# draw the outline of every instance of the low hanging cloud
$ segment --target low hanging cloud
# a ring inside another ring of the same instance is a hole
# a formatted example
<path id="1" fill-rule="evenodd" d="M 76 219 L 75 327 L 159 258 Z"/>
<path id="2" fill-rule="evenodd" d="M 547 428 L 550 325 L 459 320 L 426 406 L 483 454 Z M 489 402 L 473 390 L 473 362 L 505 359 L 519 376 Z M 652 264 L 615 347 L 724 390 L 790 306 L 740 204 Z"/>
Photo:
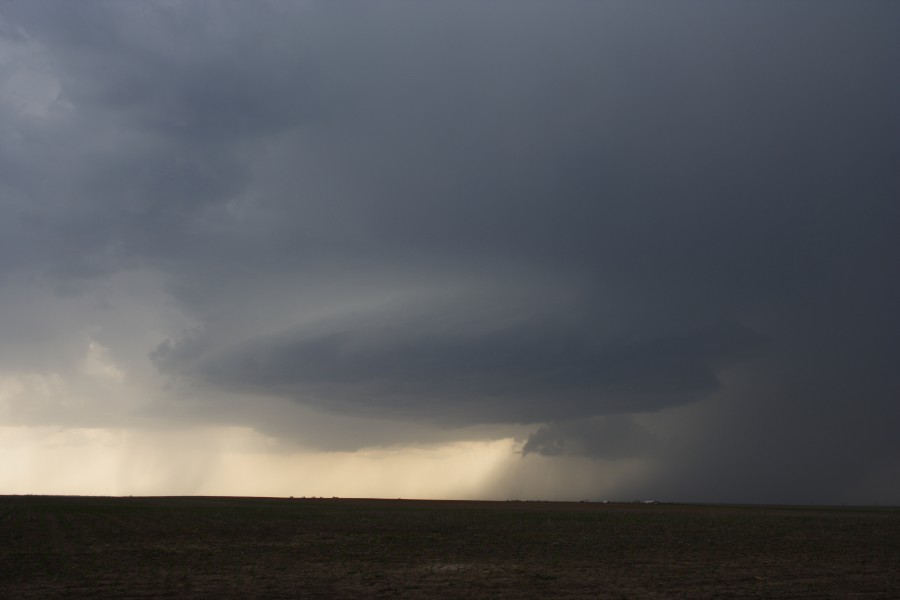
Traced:
<path id="1" fill-rule="evenodd" d="M 565 422 L 555 422 L 541 427 L 531 434 L 522 448 L 523 456 L 534 453 L 546 456 L 581 456 L 611 460 L 641 458 L 655 455 L 659 449 L 659 441 L 651 432 L 637 423 L 631 418 L 623 416 L 612 416 Z"/>
<path id="2" fill-rule="evenodd" d="M 165 340 L 152 354 L 153 361 L 165 371 L 206 382 L 218 388 L 279 395 L 329 410 L 405 419 L 426 419 L 460 425 L 490 422 L 517 422 L 528 423 L 613 413 L 654 411 L 699 399 L 718 387 L 717 370 L 754 354 L 762 345 L 761 336 L 742 326 L 730 324 L 661 336 L 627 339 L 589 337 L 590 331 L 547 330 L 544 321 L 535 320 L 496 325 L 490 330 L 440 329 L 357 328 L 312 335 L 299 333 L 246 340 L 232 347 L 210 349 L 202 336 L 173 343 Z"/>

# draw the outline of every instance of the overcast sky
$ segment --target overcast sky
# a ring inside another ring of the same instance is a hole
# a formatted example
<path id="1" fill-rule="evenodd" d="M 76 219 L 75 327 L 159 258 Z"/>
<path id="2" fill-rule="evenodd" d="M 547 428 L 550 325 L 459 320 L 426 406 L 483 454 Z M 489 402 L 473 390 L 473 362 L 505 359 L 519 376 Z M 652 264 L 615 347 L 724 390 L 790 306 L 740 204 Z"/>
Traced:
<path id="1" fill-rule="evenodd" d="M 322 495 L 665 500 L 753 502 L 900 503 L 900 3 L 885 1 L 332 2 L 24 1 L 0 3 L 0 452 L 0 493 Z"/>

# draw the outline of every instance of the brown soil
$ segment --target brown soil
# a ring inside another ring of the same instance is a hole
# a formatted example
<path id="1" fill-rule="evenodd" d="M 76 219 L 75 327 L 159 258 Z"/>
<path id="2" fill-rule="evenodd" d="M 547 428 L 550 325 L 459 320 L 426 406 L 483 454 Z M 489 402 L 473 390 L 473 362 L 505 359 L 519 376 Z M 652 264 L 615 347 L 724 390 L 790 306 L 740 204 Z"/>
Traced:
<path id="1" fill-rule="evenodd" d="M 592 598 L 900 598 L 900 509 L 879 508 L 759 507 L 523 502 L 473 502 L 228 498 L 102 498 L 18 496 L 0 498 L 0 598 Z"/>

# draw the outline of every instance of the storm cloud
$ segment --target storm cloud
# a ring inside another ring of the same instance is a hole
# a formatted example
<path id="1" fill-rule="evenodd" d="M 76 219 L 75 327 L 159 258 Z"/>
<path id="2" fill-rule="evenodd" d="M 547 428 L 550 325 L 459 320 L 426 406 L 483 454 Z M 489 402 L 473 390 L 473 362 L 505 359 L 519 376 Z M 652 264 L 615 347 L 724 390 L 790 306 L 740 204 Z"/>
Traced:
<path id="1" fill-rule="evenodd" d="M 454 439 L 524 424 L 521 462 L 548 458 L 564 469 L 573 455 L 603 462 L 639 458 L 651 467 L 624 492 L 692 499 L 834 501 L 900 498 L 893 480 L 900 448 L 888 424 L 899 422 L 900 284 L 896 278 L 900 216 L 899 8 L 884 2 L 793 2 L 413 3 L 159 2 L 137 5 L 102 2 L 7 3 L 0 11 L 0 297 L 0 367 L 12 383 L 57 381 L 84 404 L 10 401 L 9 424 L 240 424 L 326 449 Z"/>

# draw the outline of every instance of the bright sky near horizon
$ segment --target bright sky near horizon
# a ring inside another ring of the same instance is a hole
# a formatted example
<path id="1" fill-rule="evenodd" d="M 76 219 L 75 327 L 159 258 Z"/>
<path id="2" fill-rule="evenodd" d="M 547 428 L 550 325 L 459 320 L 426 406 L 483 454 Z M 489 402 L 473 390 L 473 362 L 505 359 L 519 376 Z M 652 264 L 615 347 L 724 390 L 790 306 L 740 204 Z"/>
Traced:
<path id="1" fill-rule="evenodd" d="M 900 503 L 900 276 L 900 35 L 900 4 L 873 0 L 685 2 L 304 2 L 40 0 L 0 6 L 0 493 L 333 496 L 529 499 L 638 499 L 723 502 Z"/>

